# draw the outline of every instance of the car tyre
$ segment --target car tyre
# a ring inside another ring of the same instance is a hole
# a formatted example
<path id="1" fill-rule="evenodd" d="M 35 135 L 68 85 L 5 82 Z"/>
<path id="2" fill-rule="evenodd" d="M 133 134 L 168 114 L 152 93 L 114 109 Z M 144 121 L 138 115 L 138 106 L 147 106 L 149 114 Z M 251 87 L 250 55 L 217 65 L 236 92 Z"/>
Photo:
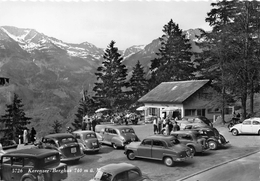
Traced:
<path id="1" fill-rule="evenodd" d="M 192 146 L 188 145 L 188 146 L 191 150 L 191 156 L 194 156 L 196 152 L 195 148 Z"/>
<path id="2" fill-rule="evenodd" d="M 258 135 L 260 135 L 260 129 L 258 132 Z"/>
<path id="3" fill-rule="evenodd" d="M 165 157 L 164 160 L 164 164 L 169 167 L 172 167 L 174 163 L 173 159 L 170 157 Z"/>
<path id="4" fill-rule="evenodd" d="M 134 160 L 136 157 L 133 151 L 128 151 L 127 154 L 127 158 L 130 160 Z"/>
<path id="5" fill-rule="evenodd" d="M 214 141 L 209 141 L 208 143 L 210 150 L 216 150 L 217 148 L 217 143 Z"/>
<path id="6" fill-rule="evenodd" d="M 118 149 L 118 146 L 114 143 L 112 143 L 112 147 L 115 149 Z"/>
<path id="7" fill-rule="evenodd" d="M 235 136 L 239 135 L 238 134 L 238 130 L 237 129 L 233 129 L 232 131 L 232 135 Z"/>

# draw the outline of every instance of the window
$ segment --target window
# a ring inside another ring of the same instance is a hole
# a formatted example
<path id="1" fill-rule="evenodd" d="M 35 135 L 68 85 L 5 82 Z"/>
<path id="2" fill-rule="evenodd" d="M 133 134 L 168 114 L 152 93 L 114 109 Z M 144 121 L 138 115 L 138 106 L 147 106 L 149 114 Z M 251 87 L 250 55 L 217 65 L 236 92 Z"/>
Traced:
<path id="1" fill-rule="evenodd" d="M 136 170 L 129 170 L 128 173 L 128 180 L 130 181 L 134 181 L 138 180 L 141 176 L 139 172 Z"/>
<path id="2" fill-rule="evenodd" d="M 108 132 L 111 134 L 117 134 L 116 130 L 109 128 Z"/>
<path id="3" fill-rule="evenodd" d="M 148 114 L 154 116 L 159 116 L 159 109 L 157 108 L 149 108 L 148 110 Z"/>
<path id="4" fill-rule="evenodd" d="M 160 147 L 164 147 L 164 145 L 162 141 L 157 140 L 153 140 L 153 146 Z"/>
<path id="5" fill-rule="evenodd" d="M 23 158 L 21 157 L 13 157 L 13 165 L 18 165 L 22 166 L 23 164 Z"/>
<path id="6" fill-rule="evenodd" d="M 133 129 L 128 128 L 126 129 L 121 130 L 122 133 L 135 133 Z"/>
<path id="7" fill-rule="evenodd" d="M 205 116 L 205 109 L 197 109 L 197 115 L 201 116 Z"/>
<path id="8" fill-rule="evenodd" d="M 194 109 L 185 109 L 185 116 L 190 116 L 195 115 L 196 110 Z"/>
<path id="9" fill-rule="evenodd" d="M 92 138 L 96 138 L 96 135 L 93 133 L 89 133 L 91 134 L 86 134 L 86 139 Z"/>
<path id="10" fill-rule="evenodd" d="M 143 140 L 142 144 L 146 146 L 151 146 L 152 145 L 152 141 L 150 140 L 146 140 L 148 139 L 144 140 Z"/>
<path id="11" fill-rule="evenodd" d="M 260 123 L 257 121 L 253 121 L 252 124 L 255 125 L 259 125 Z"/>
<path id="12" fill-rule="evenodd" d="M 55 155 L 54 155 L 44 158 L 44 162 L 47 163 L 52 162 L 57 160 L 57 156 Z"/>
<path id="13" fill-rule="evenodd" d="M 117 175 L 116 176 L 113 180 L 114 181 L 114 180 L 117 181 L 124 181 L 128 180 L 127 176 L 128 177 L 127 173 L 128 174 L 127 172 L 123 172 L 121 173 L 120 173 Z"/>
<path id="14" fill-rule="evenodd" d="M 12 158 L 8 157 L 3 156 L 3 163 L 6 164 L 11 164 L 11 159 Z"/>
<path id="15" fill-rule="evenodd" d="M 244 121 L 243 124 L 244 125 L 251 125 L 251 121 L 249 119 L 248 121 Z"/>
<path id="16" fill-rule="evenodd" d="M 192 137 L 189 135 L 179 135 L 181 139 L 188 140 L 192 140 Z"/>
<path id="17" fill-rule="evenodd" d="M 34 160 L 31 158 L 24 158 L 24 166 L 34 166 Z"/>

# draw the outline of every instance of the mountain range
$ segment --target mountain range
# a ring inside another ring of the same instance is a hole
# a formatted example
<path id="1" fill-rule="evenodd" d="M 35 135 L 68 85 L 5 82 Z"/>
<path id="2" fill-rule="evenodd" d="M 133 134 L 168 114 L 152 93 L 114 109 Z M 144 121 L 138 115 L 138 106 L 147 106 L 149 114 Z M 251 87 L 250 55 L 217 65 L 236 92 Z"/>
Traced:
<path id="1" fill-rule="evenodd" d="M 11 26 L 0 26 L 0 77 L 6 77 L 10 79 L 9 85 L 0 87 L 0 115 L 5 114 L 5 105 L 10 103 L 14 91 L 21 98 L 27 116 L 33 118 L 30 126 L 34 126 L 38 132 L 40 137 L 51 129 L 51 124 L 56 120 L 62 121 L 64 128 L 74 121 L 74 115 L 77 110 L 83 89 L 91 91 L 96 78 L 95 73 L 98 66 L 100 66 L 103 60 L 104 49 L 97 47 L 91 43 L 85 42 L 78 44 L 67 43 L 52 37 L 40 33 L 33 29 L 18 28 Z M 151 60 L 156 57 L 156 53 L 160 47 L 160 43 L 159 39 L 153 39 L 149 45 L 135 45 L 130 47 L 125 50 L 118 50 L 123 57 L 123 62 L 128 69 L 130 75 L 133 67 L 138 61 L 143 65 L 146 72 L 148 72 Z M 191 41 L 193 51 L 198 52 L 199 48 L 195 45 L 196 35 L 200 34 L 199 29 L 191 29 L 183 32 Z"/>

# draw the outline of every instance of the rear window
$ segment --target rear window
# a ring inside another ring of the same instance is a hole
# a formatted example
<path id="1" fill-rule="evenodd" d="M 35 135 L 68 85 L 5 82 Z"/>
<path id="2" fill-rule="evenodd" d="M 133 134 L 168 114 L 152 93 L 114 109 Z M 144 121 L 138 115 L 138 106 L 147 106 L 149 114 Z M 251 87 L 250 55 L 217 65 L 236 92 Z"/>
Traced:
<path id="1" fill-rule="evenodd" d="M 95 181 L 111 181 L 112 179 L 112 175 L 110 173 L 104 172 L 100 170 L 98 170 L 95 175 L 94 178 Z"/>
<path id="2" fill-rule="evenodd" d="M 133 129 L 129 128 L 125 128 L 127 129 L 123 129 L 122 128 L 121 133 L 135 133 Z"/>
<path id="3" fill-rule="evenodd" d="M 204 122 L 208 124 L 212 122 L 211 121 L 205 117 L 200 117 L 200 119 Z"/>
<path id="4" fill-rule="evenodd" d="M 87 134 L 85 135 L 85 139 L 96 138 L 96 134 L 92 133 Z"/>
<path id="5" fill-rule="evenodd" d="M 73 137 L 64 137 L 66 138 L 62 138 L 59 140 L 59 144 L 62 145 L 70 143 L 74 143 L 78 141 Z"/>
<path id="6" fill-rule="evenodd" d="M 53 155 L 46 157 L 43 159 L 44 165 L 48 165 L 57 163 L 58 165 L 60 162 L 59 155 L 55 154 L 56 155 Z"/>

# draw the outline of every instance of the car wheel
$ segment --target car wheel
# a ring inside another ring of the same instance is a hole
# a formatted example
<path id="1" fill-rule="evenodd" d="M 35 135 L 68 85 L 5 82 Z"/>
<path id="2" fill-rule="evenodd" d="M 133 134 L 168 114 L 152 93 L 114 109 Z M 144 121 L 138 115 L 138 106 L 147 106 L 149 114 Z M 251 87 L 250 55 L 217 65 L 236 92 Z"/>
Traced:
<path id="1" fill-rule="evenodd" d="M 258 132 L 258 135 L 260 135 L 260 129 Z"/>
<path id="2" fill-rule="evenodd" d="M 194 156 L 196 152 L 195 148 L 194 147 L 189 145 L 188 147 L 190 148 L 191 152 L 191 156 Z"/>
<path id="3" fill-rule="evenodd" d="M 127 154 L 127 158 L 130 160 L 134 160 L 135 159 L 135 155 L 133 151 L 128 151 Z"/>
<path id="4" fill-rule="evenodd" d="M 212 150 L 216 150 L 217 148 L 217 143 L 214 141 L 209 141 L 208 144 L 210 149 Z"/>
<path id="5" fill-rule="evenodd" d="M 232 135 L 235 136 L 239 135 L 238 134 L 238 130 L 237 129 L 233 129 L 232 131 Z"/>
<path id="6" fill-rule="evenodd" d="M 31 178 L 27 177 L 28 178 L 24 178 L 23 181 L 35 181 Z"/>
<path id="7" fill-rule="evenodd" d="M 173 166 L 174 163 L 172 158 L 170 157 L 165 157 L 164 160 L 164 164 L 169 167 Z"/>
<path id="8" fill-rule="evenodd" d="M 112 143 L 112 147 L 115 149 L 118 149 L 118 146 L 114 143 Z"/>

